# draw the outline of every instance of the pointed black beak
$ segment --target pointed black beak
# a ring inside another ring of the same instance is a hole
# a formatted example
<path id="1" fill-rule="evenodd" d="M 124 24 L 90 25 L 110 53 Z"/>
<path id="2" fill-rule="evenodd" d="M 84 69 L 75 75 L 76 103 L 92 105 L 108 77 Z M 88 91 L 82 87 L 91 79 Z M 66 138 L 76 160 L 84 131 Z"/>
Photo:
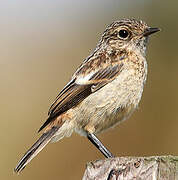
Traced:
<path id="1" fill-rule="evenodd" d="M 161 30 L 158 28 L 148 28 L 144 31 L 143 36 L 148 36 Z"/>

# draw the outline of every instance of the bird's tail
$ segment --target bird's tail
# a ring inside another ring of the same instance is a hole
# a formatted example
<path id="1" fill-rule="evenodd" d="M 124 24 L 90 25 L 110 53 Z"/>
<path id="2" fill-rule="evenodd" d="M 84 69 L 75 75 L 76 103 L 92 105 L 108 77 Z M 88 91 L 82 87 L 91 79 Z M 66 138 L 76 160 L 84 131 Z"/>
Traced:
<path id="1" fill-rule="evenodd" d="M 53 128 L 43 134 L 33 145 L 25 154 L 19 162 L 14 170 L 17 174 L 18 173 L 23 170 L 28 163 L 45 147 L 50 141 L 57 131 L 58 131 L 59 127 L 53 127 Z"/>

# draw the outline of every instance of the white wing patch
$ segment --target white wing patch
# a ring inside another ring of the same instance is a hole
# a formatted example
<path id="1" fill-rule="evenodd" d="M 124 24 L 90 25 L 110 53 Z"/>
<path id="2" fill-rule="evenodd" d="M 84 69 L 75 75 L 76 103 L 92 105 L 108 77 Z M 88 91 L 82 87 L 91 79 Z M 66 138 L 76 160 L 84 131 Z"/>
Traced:
<path id="1" fill-rule="evenodd" d="M 77 84 L 81 85 L 88 84 L 90 79 L 95 73 L 93 70 L 92 72 L 91 72 L 88 74 L 84 76 L 81 76 L 77 77 L 76 81 L 74 82 Z"/>

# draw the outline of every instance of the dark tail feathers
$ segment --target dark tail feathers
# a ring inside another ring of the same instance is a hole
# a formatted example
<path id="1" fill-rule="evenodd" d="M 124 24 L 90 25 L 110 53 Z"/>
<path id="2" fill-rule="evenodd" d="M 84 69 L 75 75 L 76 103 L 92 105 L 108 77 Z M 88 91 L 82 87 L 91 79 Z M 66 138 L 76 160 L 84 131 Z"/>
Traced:
<path id="1" fill-rule="evenodd" d="M 36 142 L 25 154 L 19 162 L 14 170 L 17 174 L 18 173 L 23 170 L 28 163 L 45 147 L 50 141 L 53 136 L 57 131 L 60 128 L 58 127 L 53 127 L 52 129 L 42 135 Z"/>

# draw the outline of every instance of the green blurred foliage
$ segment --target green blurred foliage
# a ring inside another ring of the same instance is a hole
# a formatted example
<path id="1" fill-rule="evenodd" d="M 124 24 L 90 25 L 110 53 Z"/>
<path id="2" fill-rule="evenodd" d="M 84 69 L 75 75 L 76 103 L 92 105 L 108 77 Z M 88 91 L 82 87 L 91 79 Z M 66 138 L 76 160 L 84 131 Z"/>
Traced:
<path id="1" fill-rule="evenodd" d="M 29 165 L 19 176 L 13 174 L 13 169 L 19 159 L 27 149 L 39 136 L 36 132 L 47 117 L 47 111 L 54 98 L 67 82 L 72 74 L 79 65 L 83 59 L 87 57 L 94 48 L 106 26 L 113 21 L 126 17 L 132 17 L 146 21 L 150 26 L 159 27 L 163 30 L 151 37 L 147 53 L 147 58 L 149 66 L 149 72 L 147 81 L 139 108 L 130 119 L 126 121 L 119 126 L 99 136 L 105 145 L 117 156 L 144 156 L 170 154 L 174 155 L 178 155 L 178 144 L 176 140 L 178 139 L 178 113 L 177 109 L 178 105 L 178 57 L 177 53 L 178 41 L 178 25 L 177 21 L 178 13 L 177 9 L 178 5 L 178 1 L 172 0 L 171 3 L 169 1 L 133 0 L 119 0 L 121 1 L 112 0 L 84 1 L 80 0 L 72 1 L 56 0 L 52 1 L 48 0 L 29 1 L 17 0 L 12 1 L 7 0 L 0 2 L 0 76 L 1 87 L 0 90 L 1 99 L 0 103 L 1 113 L 1 129 L 0 136 L 1 140 L 0 159 L 0 179 L 9 180 L 51 179 L 55 180 L 64 179 L 70 180 L 79 179 L 83 176 L 86 162 L 102 158 L 103 157 L 86 138 L 73 134 L 71 138 L 67 138 L 57 143 L 48 145 Z"/>

